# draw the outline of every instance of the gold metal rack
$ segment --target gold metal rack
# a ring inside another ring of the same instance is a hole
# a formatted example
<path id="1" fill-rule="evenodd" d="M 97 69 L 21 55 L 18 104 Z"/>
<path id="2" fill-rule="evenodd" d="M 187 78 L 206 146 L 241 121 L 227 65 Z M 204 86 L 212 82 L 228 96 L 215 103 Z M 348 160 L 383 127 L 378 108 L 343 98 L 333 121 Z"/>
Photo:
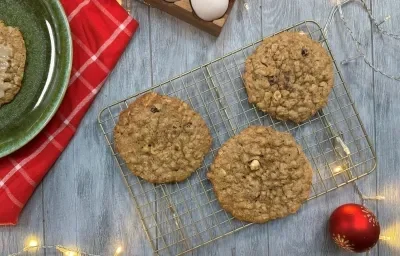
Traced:
<path id="1" fill-rule="evenodd" d="M 301 31 L 322 44 L 328 51 L 334 61 L 335 85 L 330 95 L 327 106 L 308 121 L 299 125 L 289 122 L 274 120 L 268 115 L 257 110 L 255 106 L 248 103 L 247 97 L 242 78 L 245 60 L 255 49 L 261 41 L 256 42 L 145 91 L 108 106 L 100 112 L 98 122 L 133 199 L 145 231 L 156 255 L 180 255 L 252 225 L 235 219 L 221 208 L 215 196 L 210 183 L 206 177 L 206 173 L 220 146 L 228 139 L 250 125 L 260 125 L 271 126 L 277 130 L 290 132 L 303 148 L 313 167 L 314 173 L 312 189 L 309 200 L 313 199 L 354 181 L 372 172 L 376 166 L 376 156 L 351 98 L 320 26 L 315 21 L 304 21 L 282 31 Z M 113 138 L 113 130 L 120 112 L 139 96 L 149 90 L 179 98 L 189 103 L 206 121 L 213 135 L 213 144 L 212 149 L 205 159 L 203 166 L 184 182 L 172 184 L 151 184 L 133 175 L 114 149 Z"/>

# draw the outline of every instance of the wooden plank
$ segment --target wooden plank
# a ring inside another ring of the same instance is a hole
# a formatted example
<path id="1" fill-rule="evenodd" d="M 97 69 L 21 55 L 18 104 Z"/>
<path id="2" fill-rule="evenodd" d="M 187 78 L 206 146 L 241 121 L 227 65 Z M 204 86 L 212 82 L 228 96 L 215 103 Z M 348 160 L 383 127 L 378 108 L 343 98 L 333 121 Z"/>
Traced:
<path id="1" fill-rule="evenodd" d="M 223 54 L 229 53 L 260 39 L 262 36 L 262 14 L 261 10 L 262 0 L 253 0 L 251 1 L 246 1 L 248 4 L 248 9 L 245 8 L 244 1 L 238 1 L 231 13 L 230 18 L 230 27 L 226 26 L 223 36 Z M 216 244 L 215 249 L 209 252 L 215 251 L 215 255 L 268 255 L 268 250 L 269 236 L 268 238 L 269 229 L 269 225 L 253 225 L 225 238 L 219 240 Z M 244 61 L 246 53 L 242 52 L 243 57 L 238 53 L 232 58 L 227 58 L 225 61 L 226 68 L 229 69 L 228 76 L 230 84 L 241 85 L 242 81 L 236 75 L 242 75 L 243 69 L 237 73 L 232 71 L 234 64 L 240 67 L 243 67 L 242 61 Z M 231 118 L 239 113 L 243 112 L 241 104 L 234 103 L 238 101 L 236 97 L 233 98 L 224 94 L 227 98 L 233 100 L 228 104 L 231 104 L 230 110 L 231 114 Z M 236 128 L 249 121 L 243 114 L 236 118 L 231 119 L 236 123 Z M 218 80 L 222 83 L 225 77 L 221 75 Z M 238 98 L 243 99 L 241 93 L 237 93 Z M 201 249 L 198 255 L 205 255 Z M 216 68 L 215 72 L 219 72 L 218 65 Z M 231 90 L 238 90 L 232 87 Z M 206 246 L 208 247 L 212 249 L 212 246 Z"/>
<path id="2" fill-rule="evenodd" d="M 341 66 L 350 93 L 364 125 L 367 133 L 372 143 L 375 148 L 375 140 L 376 120 L 375 116 L 370 113 L 374 113 L 374 90 L 375 84 L 373 71 L 360 59 Z M 372 59 L 373 45 L 371 42 L 371 30 L 368 17 L 363 9 L 355 3 L 351 3 L 344 7 L 345 14 L 348 20 L 348 24 L 357 32 L 357 36 L 364 42 L 364 47 L 367 58 Z M 354 44 L 345 42 L 351 42 L 351 38 L 339 17 L 339 13 L 336 16 L 336 30 L 333 36 L 337 36 L 338 45 L 335 52 L 339 60 L 343 60 L 357 56 Z M 367 196 L 375 196 L 377 192 L 377 175 L 380 170 L 375 170 L 374 172 L 357 182 L 362 193 Z M 365 206 L 378 215 L 377 205 L 376 201 L 367 201 Z M 378 255 L 378 247 L 375 247 L 370 251 L 370 255 Z M 360 203 L 357 195 L 355 203 Z"/>
<path id="3" fill-rule="evenodd" d="M 153 7 L 157 8 L 194 26 L 211 34 L 215 36 L 219 36 L 224 25 L 235 2 L 235 0 L 230 0 L 228 9 L 225 15 L 220 19 L 216 22 L 209 21 L 205 21 L 199 18 L 193 11 L 190 4 L 189 0 L 180 0 L 173 3 L 162 0 L 146 0 L 146 3 Z"/>
<path id="4" fill-rule="evenodd" d="M 378 193 L 386 197 L 386 201 L 379 201 L 377 209 L 381 227 L 381 234 L 385 236 L 390 236 L 391 240 L 387 242 L 380 241 L 379 246 L 379 255 L 384 256 L 395 255 L 399 255 L 400 251 L 400 224 L 398 207 L 400 200 L 400 195 L 399 191 L 400 183 L 399 175 L 400 143 L 398 138 L 400 129 L 400 119 L 398 114 L 400 110 L 400 104 L 399 100 L 400 94 L 400 82 L 389 79 L 376 72 L 374 76 L 375 86 L 375 107 L 376 129 L 376 145 L 378 160 Z M 399 53 L 400 41 L 377 33 L 375 28 L 373 28 L 374 60 L 374 64 L 389 74 L 400 75 L 400 57 Z M 379 20 L 391 15 L 391 20 L 383 24 L 381 28 L 395 33 L 400 34 L 400 30 L 398 26 L 400 19 L 399 13 L 400 5 L 398 1 L 385 0 L 377 1 L 372 1 L 374 16 Z"/>
<path id="5" fill-rule="evenodd" d="M 348 255 L 334 245 L 329 237 L 326 224 L 332 211 L 342 204 L 352 202 L 361 202 L 350 184 L 335 191 L 306 203 L 298 214 L 281 220 L 274 221 L 268 224 L 269 244 L 268 251 L 270 255 Z M 263 34 L 268 35 L 276 31 L 302 21 L 312 19 L 324 26 L 332 7 L 328 1 L 292 1 L 288 0 L 280 1 L 264 0 L 262 5 L 263 13 Z M 344 78 L 351 87 L 352 96 L 357 99 L 357 106 L 369 133 L 373 135 L 374 118 L 369 114 L 373 111 L 372 86 L 372 73 L 361 63 L 353 63 L 347 67 L 340 67 L 343 72 Z M 352 45 L 347 43 L 349 39 L 336 16 L 335 21 L 330 28 L 328 39 L 336 59 L 340 61 L 353 52 Z M 369 27 L 363 27 L 367 22 L 360 9 L 353 6 L 345 11 L 351 17 L 357 17 L 355 22 L 361 35 L 369 36 Z M 364 182 L 365 193 L 375 192 L 375 179 L 373 175 Z M 371 45 L 367 48 L 371 53 Z M 305 7 L 312 6 L 312 8 Z"/>
<path id="6" fill-rule="evenodd" d="M 151 9 L 151 46 L 152 50 L 153 84 L 158 84 L 193 68 L 207 61 L 210 55 L 215 56 L 216 50 L 219 46 L 214 46 L 210 49 L 206 48 L 214 44 L 214 38 L 208 34 L 189 25 L 176 18 L 172 17 L 157 9 Z M 196 200 L 192 197 L 199 191 L 196 189 L 188 189 L 188 184 L 184 185 L 166 185 L 164 191 L 170 193 L 175 192 L 173 196 L 168 200 L 163 200 L 158 197 L 157 210 L 160 212 L 157 215 L 157 222 L 160 223 L 160 229 L 159 236 L 164 235 L 157 245 L 158 250 L 168 246 L 168 248 L 160 252 L 162 255 L 168 252 L 172 255 L 187 249 L 191 247 L 192 242 L 198 242 L 202 239 L 197 235 L 189 242 L 188 236 L 195 235 L 198 231 L 199 226 L 193 219 L 193 213 L 187 214 L 182 213 L 189 211 L 193 206 L 189 200 Z M 176 87 L 186 85 L 187 81 L 180 81 L 173 85 L 169 85 L 165 88 L 166 92 L 171 92 L 179 89 Z M 176 223 L 180 225 L 190 226 L 190 228 L 179 231 L 172 231 L 177 229 Z M 185 238 L 188 239 L 176 246 L 169 246 L 176 242 Z M 181 91 L 173 96 L 185 96 L 185 91 Z M 174 219 L 172 209 L 180 218 Z M 178 192 L 184 187 L 183 192 Z M 191 180 L 197 177 L 192 176 Z M 198 210 L 196 214 L 200 214 Z"/>
<path id="7" fill-rule="evenodd" d="M 249 13 L 243 9 L 243 5 L 235 5 L 231 13 L 230 18 L 219 38 L 216 41 L 211 37 L 204 33 L 192 28 L 176 19 L 166 16 L 161 12 L 157 10 L 152 10 L 152 25 L 151 29 L 152 33 L 152 42 L 158 42 L 152 44 L 152 48 L 154 83 L 157 84 L 168 79 L 221 56 L 244 45 L 261 36 L 261 18 L 260 11 L 256 6 L 260 4 L 257 0 L 254 7 Z M 261 230 L 252 228 L 227 237 L 200 248 L 192 253 L 194 255 L 230 255 L 233 253 L 240 254 L 247 250 L 251 250 L 259 254 L 263 254 L 266 236 L 264 236 L 266 225 Z M 211 231 L 202 232 L 201 237 L 207 240 L 216 233 L 221 234 L 229 225 L 229 223 L 222 224 L 218 228 L 211 228 L 212 225 L 219 224 L 221 215 L 208 217 L 205 221 L 201 222 L 206 226 L 203 230 L 200 224 L 195 228 L 189 230 L 188 232 L 200 232 L 206 229 L 211 229 Z M 208 205 L 204 206 L 203 213 L 198 213 L 201 211 L 192 211 L 192 217 L 182 217 L 184 224 L 196 222 L 198 214 L 202 214 L 203 219 L 209 212 L 210 208 L 215 209 L 210 213 L 215 212 L 217 203 L 212 203 L 212 206 Z M 189 198 L 186 198 L 186 203 L 176 207 L 178 211 L 183 211 L 191 207 L 192 203 Z M 194 184 L 193 189 L 185 190 L 188 191 L 189 196 L 200 192 L 203 190 Z M 209 198 L 200 195 L 196 200 L 205 203 Z M 160 203 L 157 209 L 165 209 L 167 205 Z M 160 216 L 158 220 L 161 222 L 166 221 L 166 216 Z M 164 47 L 156 47 L 160 44 L 168 45 L 167 51 Z M 168 188 L 177 190 L 178 187 L 168 186 Z M 180 189 L 186 186 L 183 184 L 179 184 Z M 205 86 L 200 81 L 198 87 Z M 208 182 L 204 182 L 205 186 L 209 186 Z M 195 181 L 196 176 L 190 178 Z M 176 201 L 174 195 L 172 201 Z M 254 28 L 253 24 L 258 24 Z M 184 92 L 182 96 L 186 96 Z M 202 173 L 206 171 L 202 169 Z M 167 226 L 164 230 L 168 230 Z"/>
<path id="8" fill-rule="evenodd" d="M 132 15 L 140 22 L 140 27 L 114 71 L 109 78 L 82 122 L 74 138 L 44 181 L 44 199 L 46 240 L 48 244 L 60 244 L 74 248 L 78 248 L 88 253 L 106 255 L 112 255 L 118 246 L 122 246 L 125 255 L 152 255 L 152 250 L 145 236 L 137 213 L 134 208 L 133 200 L 131 199 L 108 147 L 97 123 L 97 116 L 102 108 L 116 101 L 142 90 L 150 85 L 151 71 L 150 56 L 149 41 L 149 8 L 135 1 L 132 8 Z"/>
<path id="9" fill-rule="evenodd" d="M 41 184 L 38 187 L 23 210 L 18 223 L 16 226 L 0 226 L 0 255 L 6 255 L 22 251 L 25 246 L 27 246 L 29 239 L 36 239 L 41 245 L 45 242 L 44 238 L 43 225 L 43 189 Z"/>
<path id="10" fill-rule="evenodd" d="M 332 33 L 327 37 L 335 39 L 331 43 L 332 48 L 341 70 L 353 101 L 363 123 L 367 133 L 374 147 L 376 142 L 374 138 L 375 130 L 375 117 L 371 114 L 374 110 L 374 89 L 373 72 L 365 64 L 361 59 L 356 60 L 343 65 L 339 64 L 343 60 L 348 59 L 356 56 L 355 45 L 351 43 L 351 38 L 337 13 L 334 22 L 331 27 Z M 365 11 L 355 3 L 351 3 L 343 7 L 344 13 L 348 21 L 348 25 L 352 27 L 357 32 L 357 36 L 364 42 L 365 46 L 366 58 L 372 58 L 373 44 L 371 44 L 371 31 L 368 17 L 365 15 Z M 356 182 L 365 196 L 375 196 L 377 192 L 377 173 L 376 171 Z M 376 201 L 367 201 L 365 206 L 377 214 Z M 353 189 L 353 199 L 349 198 L 346 204 L 351 202 L 362 203 Z M 378 255 L 377 246 L 370 251 L 370 255 Z M 342 192 L 343 197 L 346 192 Z M 367 173 L 367 170 L 362 171 Z"/>

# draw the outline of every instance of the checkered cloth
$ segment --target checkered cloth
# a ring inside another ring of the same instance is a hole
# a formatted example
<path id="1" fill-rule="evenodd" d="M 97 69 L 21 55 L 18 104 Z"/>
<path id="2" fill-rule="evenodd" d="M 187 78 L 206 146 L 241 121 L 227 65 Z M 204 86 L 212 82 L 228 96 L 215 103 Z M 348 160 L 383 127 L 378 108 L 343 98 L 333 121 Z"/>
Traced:
<path id="1" fill-rule="evenodd" d="M 68 17 L 72 33 L 74 51 L 73 56 L 73 69 L 66 95 L 57 113 L 41 133 L 31 142 L 20 150 L 7 157 L 0 159 L 0 225 L 15 225 L 22 210 L 35 189 L 65 148 L 75 133 L 78 125 L 111 71 L 117 62 L 138 26 L 137 22 L 131 18 L 123 8 L 114 0 L 60 0 Z"/>

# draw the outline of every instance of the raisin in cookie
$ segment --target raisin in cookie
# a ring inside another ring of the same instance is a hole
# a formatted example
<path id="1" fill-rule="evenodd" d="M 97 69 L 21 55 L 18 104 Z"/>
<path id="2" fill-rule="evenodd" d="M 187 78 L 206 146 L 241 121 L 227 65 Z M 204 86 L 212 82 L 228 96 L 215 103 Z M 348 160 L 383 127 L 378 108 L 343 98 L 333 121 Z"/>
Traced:
<path id="1" fill-rule="evenodd" d="M 327 104 L 329 94 L 334 84 L 333 62 L 325 49 L 319 43 L 314 41 L 303 33 L 293 32 L 284 32 L 275 36 L 265 39 L 252 55 L 246 60 L 245 67 L 245 73 L 243 76 L 248 96 L 249 102 L 254 104 L 260 109 L 275 118 L 281 120 L 290 120 L 296 123 L 300 123 L 306 121 Z"/>
<path id="2" fill-rule="evenodd" d="M 26 58 L 26 52 L 25 43 L 22 35 L 20 31 L 16 28 L 8 27 L 0 20 L 0 107 L 4 104 L 11 102 L 20 90 L 24 73 Z"/>
<path id="3" fill-rule="evenodd" d="M 263 223 L 273 219 L 280 218 L 295 213 L 309 196 L 312 180 L 312 168 L 301 148 L 290 134 L 276 131 L 272 128 L 260 126 L 251 126 L 226 142 L 220 149 L 207 175 L 213 185 L 217 197 L 223 209 L 230 213 L 239 220 L 258 223 Z"/>
<path id="4" fill-rule="evenodd" d="M 211 146 L 212 139 L 208 128 L 205 122 L 200 115 L 195 112 L 188 104 L 176 98 L 161 95 L 151 92 L 140 97 L 121 113 L 119 120 L 114 130 L 114 136 L 115 146 L 120 155 L 126 163 L 127 167 L 136 175 L 152 183 L 160 183 L 177 182 L 182 181 L 189 177 L 196 169 L 200 167 Z"/>

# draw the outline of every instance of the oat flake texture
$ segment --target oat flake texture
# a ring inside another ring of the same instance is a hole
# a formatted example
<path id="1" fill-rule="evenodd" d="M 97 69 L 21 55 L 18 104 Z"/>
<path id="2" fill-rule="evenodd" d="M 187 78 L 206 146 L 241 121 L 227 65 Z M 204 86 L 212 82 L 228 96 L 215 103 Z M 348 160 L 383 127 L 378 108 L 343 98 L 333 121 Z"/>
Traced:
<path id="1" fill-rule="evenodd" d="M 213 185 L 218 200 L 223 208 L 239 220 L 258 223 L 263 223 L 273 219 L 285 217 L 298 211 L 303 202 L 309 197 L 312 180 L 312 168 L 301 148 L 290 134 L 276 131 L 272 128 L 261 126 L 251 126 L 226 142 L 220 149 L 207 175 Z"/>
<path id="2" fill-rule="evenodd" d="M 182 181 L 189 177 L 196 169 L 200 167 L 206 154 L 210 149 L 212 141 L 209 130 L 205 122 L 200 115 L 193 110 L 188 104 L 179 99 L 150 92 L 140 97 L 130 105 L 121 114 L 118 122 L 114 130 L 114 139 L 116 149 L 130 170 L 136 175 L 147 181 L 154 183 L 165 183 Z"/>
<path id="3" fill-rule="evenodd" d="M 25 66 L 26 58 L 26 52 L 25 43 L 22 35 L 20 31 L 16 28 L 12 27 L 8 27 L 0 20 L 0 107 L 3 105 L 12 101 L 21 89 Z"/>
<path id="4" fill-rule="evenodd" d="M 334 85 L 334 76 L 332 59 L 322 45 L 308 37 L 307 35 L 296 32 L 284 32 L 275 36 L 265 39 L 251 56 L 246 60 L 243 78 L 248 96 L 249 102 L 254 104 L 261 110 L 267 113 L 277 119 L 286 121 L 288 120 L 298 123 L 306 121 L 327 104 L 329 94 Z"/>

